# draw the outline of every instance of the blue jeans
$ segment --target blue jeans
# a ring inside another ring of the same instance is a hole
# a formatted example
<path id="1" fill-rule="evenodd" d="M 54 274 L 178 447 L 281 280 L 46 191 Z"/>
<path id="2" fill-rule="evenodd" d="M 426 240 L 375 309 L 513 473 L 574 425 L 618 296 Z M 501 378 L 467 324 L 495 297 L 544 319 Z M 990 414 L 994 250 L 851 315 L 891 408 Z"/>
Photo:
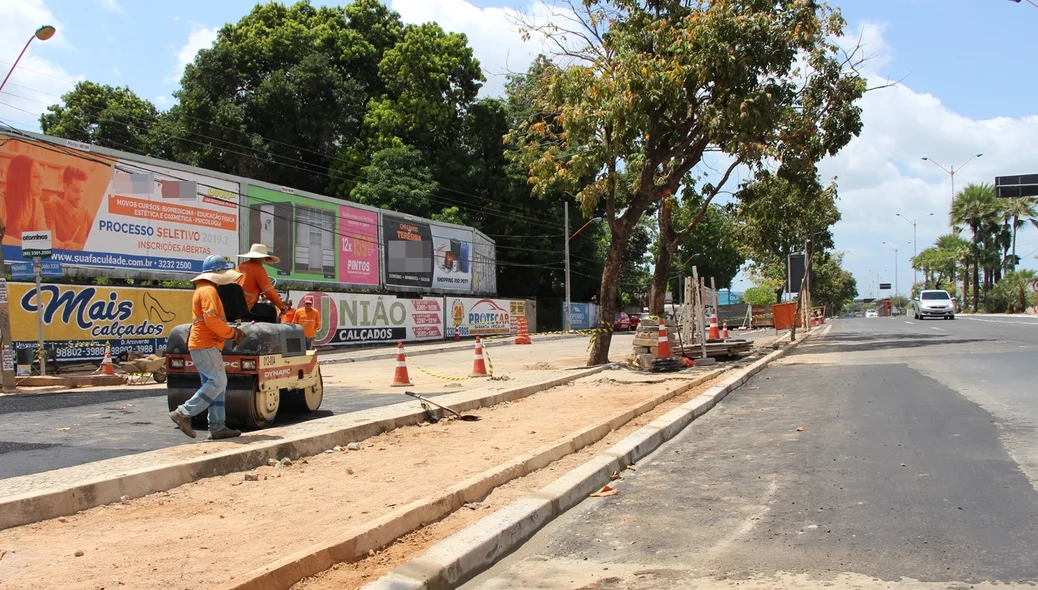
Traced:
<path id="1" fill-rule="evenodd" d="M 201 386 L 195 394 L 177 409 L 180 414 L 193 417 L 208 409 L 208 424 L 210 432 L 224 428 L 226 420 L 225 395 L 228 381 L 221 351 L 215 347 L 190 351 L 191 358 L 201 378 Z"/>
<path id="2" fill-rule="evenodd" d="M 309 350 L 313 349 L 313 338 L 305 338 L 305 345 L 307 350 Z"/>

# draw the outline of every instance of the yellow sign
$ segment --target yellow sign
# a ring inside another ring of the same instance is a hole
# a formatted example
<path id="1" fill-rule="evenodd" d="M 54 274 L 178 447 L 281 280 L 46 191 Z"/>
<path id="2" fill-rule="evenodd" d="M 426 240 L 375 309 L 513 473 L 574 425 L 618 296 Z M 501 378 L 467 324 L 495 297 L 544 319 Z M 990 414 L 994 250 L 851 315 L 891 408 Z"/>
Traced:
<path id="1" fill-rule="evenodd" d="M 105 345 L 109 342 L 114 357 L 124 351 L 133 350 L 148 354 L 165 345 L 167 337 L 174 326 L 191 322 L 191 290 L 149 289 L 126 287 L 103 287 L 45 284 L 41 287 L 45 345 L 54 349 L 59 360 L 102 358 Z M 17 348 L 34 348 L 38 337 L 36 285 L 25 283 L 9 283 L 9 294 L 12 336 Z"/>

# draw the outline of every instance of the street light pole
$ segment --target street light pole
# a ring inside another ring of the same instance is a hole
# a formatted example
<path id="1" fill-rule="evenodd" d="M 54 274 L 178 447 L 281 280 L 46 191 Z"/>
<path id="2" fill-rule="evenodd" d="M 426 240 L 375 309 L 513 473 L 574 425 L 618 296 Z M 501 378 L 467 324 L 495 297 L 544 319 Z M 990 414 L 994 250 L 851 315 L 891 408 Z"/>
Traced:
<path id="1" fill-rule="evenodd" d="M 949 170 L 935 161 L 927 157 L 922 157 L 922 161 L 927 161 L 935 165 L 946 173 L 950 175 L 951 179 L 951 191 L 952 205 L 955 197 L 955 188 L 954 177 L 955 173 L 961 171 L 962 168 L 974 159 L 984 156 L 983 153 L 979 153 L 972 156 L 956 169 L 953 165 Z"/>
<path id="2" fill-rule="evenodd" d="M 1038 3 L 1037 3 L 1033 0 L 1027 0 L 1028 3 L 1037 8 L 1038 8 Z M 1009 1 L 1017 3 L 1019 4 L 1021 0 L 1011 0 Z"/>
<path id="3" fill-rule="evenodd" d="M 897 212 L 896 215 L 912 225 L 913 229 L 913 258 L 918 255 L 916 238 L 917 240 L 917 227 L 919 220 L 908 220 L 908 218 Z M 917 272 L 913 262 L 913 284 L 918 283 Z M 935 216 L 932 212 L 927 215 L 930 216 Z"/>
<path id="4" fill-rule="evenodd" d="M 4 392 L 12 392 L 16 390 L 14 366 L 15 361 L 11 334 L 7 287 L 6 282 L 3 276 L 6 272 L 6 263 L 4 259 L 2 245 L 0 245 L 0 299 L 0 385 Z M 7 73 L 0 85 L 1 92 L 23 56 L 34 39 L 45 41 L 53 37 L 56 31 L 55 27 L 48 25 L 43 25 L 37 29 L 27 42 Z M 0 219 L 0 242 L 6 232 L 5 220 Z M 41 361 L 41 371 L 45 369 L 46 361 Z"/>

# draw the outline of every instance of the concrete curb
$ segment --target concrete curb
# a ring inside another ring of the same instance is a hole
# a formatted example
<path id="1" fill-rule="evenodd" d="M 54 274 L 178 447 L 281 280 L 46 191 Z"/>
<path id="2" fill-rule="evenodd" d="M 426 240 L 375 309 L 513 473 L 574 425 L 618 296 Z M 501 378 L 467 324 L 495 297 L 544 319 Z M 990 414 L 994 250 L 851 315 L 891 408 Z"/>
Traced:
<path id="1" fill-rule="evenodd" d="M 273 588 L 289 588 L 298 581 L 317 574 L 342 561 L 354 561 L 425 525 L 443 518 L 469 502 L 478 502 L 499 486 L 537 470 L 602 439 L 611 432 L 659 405 L 723 373 L 727 369 L 715 369 L 652 398 L 639 403 L 597 424 L 592 425 L 523 456 L 518 457 L 450 487 L 438 494 L 410 503 L 378 519 L 348 531 L 341 536 L 323 542 L 282 558 L 275 562 L 249 572 L 223 586 L 222 590 L 265 590 Z M 546 515 L 552 514 L 550 507 L 538 509 Z"/>
<path id="2" fill-rule="evenodd" d="M 375 353 L 360 356 L 319 360 L 320 365 L 338 364 L 379 360 L 396 359 L 396 352 L 395 347 L 392 351 Z M 467 341 L 461 344 L 453 343 L 436 348 L 410 351 L 405 350 L 407 357 L 435 354 L 445 352 L 472 351 L 475 341 Z M 553 335 L 537 336 L 537 334 L 530 334 L 535 342 L 543 342 L 574 338 L 583 338 L 585 335 Z M 498 340 L 485 340 L 484 342 L 489 343 L 491 349 L 501 346 L 510 346 L 515 345 L 514 340 L 502 338 Z M 319 351 L 333 354 L 342 350 Z"/>
<path id="3" fill-rule="evenodd" d="M 285 457 L 296 458 L 316 455 L 332 447 L 360 441 L 397 428 L 425 421 L 425 413 L 421 408 L 386 407 L 374 409 L 384 415 L 325 432 L 250 444 L 244 448 L 236 448 L 161 465 L 132 470 L 113 477 L 82 481 L 72 485 L 0 499 L 0 530 L 68 515 L 94 507 L 119 501 L 122 496 L 136 498 L 167 490 L 205 478 L 243 471 L 266 465 L 268 460 Z M 459 412 L 490 406 L 520 398 L 601 372 L 610 365 L 604 365 L 573 372 L 568 375 L 495 393 L 460 392 L 446 396 L 437 401 Z"/>
<path id="4" fill-rule="evenodd" d="M 826 335 L 831 329 L 831 324 L 827 329 L 814 331 L 738 371 L 707 391 L 635 432 L 606 451 L 571 471 L 537 492 L 520 498 L 489 516 L 435 545 L 424 554 L 396 568 L 385 576 L 363 587 L 364 590 L 439 590 L 457 587 L 517 548 L 547 523 L 584 500 L 589 494 L 607 484 L 611 474 L 645 457 L 713 407 L 722 399 L 772 362 L 786 356 L 801 343 L 819 334 Z"/>

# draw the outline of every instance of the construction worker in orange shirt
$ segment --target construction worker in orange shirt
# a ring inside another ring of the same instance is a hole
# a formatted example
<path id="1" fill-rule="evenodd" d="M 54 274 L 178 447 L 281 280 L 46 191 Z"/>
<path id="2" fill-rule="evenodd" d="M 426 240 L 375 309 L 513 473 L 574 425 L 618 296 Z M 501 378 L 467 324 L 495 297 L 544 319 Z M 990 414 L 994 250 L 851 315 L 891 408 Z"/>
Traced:
<path id="1" fill-rule="evenodd" d="M 294 323 L 303 327 L 306 343 L 306 349 L 311 349 L 317 332 L 321 327 L 321 320 L 319 311 L 313 305 L 313 297 L 308 295 L 302 301 L 303 307 L 296 310 L 294 319 Z"/>
<path id="2" fill-rule="evenodd" d="M 225 395 L 228 382 L 222 354 L 225 341 L 232 338 L 237 345 L 246 337 L 243 331 L 227 324 L 224 306 L 215 287 L 235 283 L 239 277 L 239 273 L 233 269 L 233 264 L 220 255 L 211 255 L 203 262 L 202 273 L 192 279 L 195 285 L 192 301 L 192 321 L 188 344 L 191 359 L 201 378 L 201 386 L 195 394 L 183 404 L 170 412 L 171 419 L 188 436 L 195 439 L 195 433 L 191 425 L 192 417 L 208 410 L 209 441 L 240 436 L 240 431 L 226 427 Z"/>
<path id="3" fill-rule="evenodd" d="M 259 300 L 261 295 L 272 305 L 284 313 L 289 309 L 281 299 L 265 269 L 263 264 L 276 264 L 280 261 L 279 257 L 272 255 L 264 244 L 253 244 L 247 253 L 238 255 L 238 258 L 246 259 L 236 268 L 242 276 L 237 282 L 242 288 L 248 308 L 257 320 L 277 323 L 276 313 L 270 317 L 266 314 L 253 312 L 253 308 Z"/>
<path id="4" fill-rule="evenodd" d="M 280 319 L 281 323 L 290 324 L 294 324 L 295 322 L 296 309 L 293 307 L 293 303 L 291 299 L 287 299 L 284 301 L 287 308 L 281 315 Z"/>

